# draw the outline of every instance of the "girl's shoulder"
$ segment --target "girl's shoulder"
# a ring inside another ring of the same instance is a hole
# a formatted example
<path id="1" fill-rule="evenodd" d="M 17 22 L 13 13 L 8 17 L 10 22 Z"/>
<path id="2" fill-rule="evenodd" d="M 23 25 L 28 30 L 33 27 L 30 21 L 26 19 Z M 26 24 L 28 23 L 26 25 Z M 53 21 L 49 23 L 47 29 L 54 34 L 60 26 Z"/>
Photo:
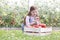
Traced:
<path id="1" fill-rule="evenodd" d="M 27 16 L 25 17 L 29 17 L 31 16 Z"/>
<path id="2" fill-rule="evenodd" d="M 26 16 L 26 18 L 30 18 L 30 16 Z"/>

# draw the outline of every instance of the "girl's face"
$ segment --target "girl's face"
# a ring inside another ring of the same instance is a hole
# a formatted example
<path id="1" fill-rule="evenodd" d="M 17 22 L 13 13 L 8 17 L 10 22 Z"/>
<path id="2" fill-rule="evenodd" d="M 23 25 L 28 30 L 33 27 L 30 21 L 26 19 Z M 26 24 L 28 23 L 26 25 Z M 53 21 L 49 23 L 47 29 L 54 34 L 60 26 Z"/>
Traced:
<path id="1" fill-rule="evenodd" d="M 38 12 L 37 10 L 33 10 L 32 12 L 31 10 L 31 16 L 35 16 L 39 13 Z"/>

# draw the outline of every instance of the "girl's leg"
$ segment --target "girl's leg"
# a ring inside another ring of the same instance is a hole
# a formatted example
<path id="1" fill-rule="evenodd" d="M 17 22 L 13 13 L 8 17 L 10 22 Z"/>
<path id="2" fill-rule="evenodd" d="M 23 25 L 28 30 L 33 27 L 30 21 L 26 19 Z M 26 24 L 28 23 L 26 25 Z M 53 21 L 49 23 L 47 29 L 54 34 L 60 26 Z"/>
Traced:
<path id="1" fill-rule="evenodd" d="M 24 31 L 24 24 L 22 24 L 21 26 L 22 28 L 23 33 Z"/>

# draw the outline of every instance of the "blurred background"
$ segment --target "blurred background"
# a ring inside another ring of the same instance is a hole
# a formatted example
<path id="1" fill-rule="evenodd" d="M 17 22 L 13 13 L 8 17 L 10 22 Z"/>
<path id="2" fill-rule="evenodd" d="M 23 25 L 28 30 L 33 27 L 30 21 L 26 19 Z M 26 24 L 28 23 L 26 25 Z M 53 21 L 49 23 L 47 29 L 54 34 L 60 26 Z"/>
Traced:
<path id="1" fill-rule="evenodd" d="M 39 15 L 40 15 L 40 19 L 41 23 L 44 23 L 48 26 L 56 27 L 60 27 L 60 0 L 0 0 L 0 27 L 21 27 L 22 21 L 23 23 L 24 18 L 27 14 L 31 5 L 36 5 L 34 6 L 38 7 Z"/>

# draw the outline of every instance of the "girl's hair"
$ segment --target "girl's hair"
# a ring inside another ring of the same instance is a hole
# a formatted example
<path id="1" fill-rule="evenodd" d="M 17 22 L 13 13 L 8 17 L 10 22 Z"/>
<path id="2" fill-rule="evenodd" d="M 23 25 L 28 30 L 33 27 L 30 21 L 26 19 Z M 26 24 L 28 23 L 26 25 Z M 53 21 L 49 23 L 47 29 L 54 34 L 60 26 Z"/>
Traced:
<path id="1" fill-rule="evenodd" d="M 31 11 L 38 9 L 37 8 L 33 6 L 31 6 L 30 9 L 29 13 L 28 11 L 28 16 L 31 16 Z M 26 26 L 26 16 L 24 19 L 24 23 Z"/>
<path id="2" fill-rule="evenodd" d="M 38 9 L 34 6 L 32 6 L 31 5 L 30 10 L 28 14 L 28 16 L 31 16 L 31 11 Z"/>

